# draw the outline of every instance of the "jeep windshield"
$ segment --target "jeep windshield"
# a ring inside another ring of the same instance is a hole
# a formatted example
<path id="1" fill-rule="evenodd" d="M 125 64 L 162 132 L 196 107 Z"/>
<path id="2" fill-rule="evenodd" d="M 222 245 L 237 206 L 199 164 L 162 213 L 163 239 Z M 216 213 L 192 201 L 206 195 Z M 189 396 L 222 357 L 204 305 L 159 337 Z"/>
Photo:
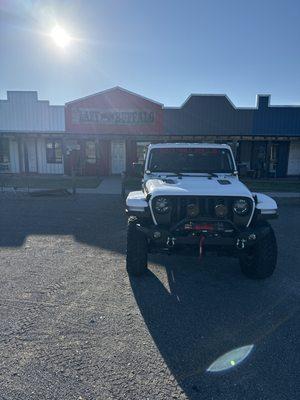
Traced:
<path id="1" fill-rule="evenodd" d="M 234 173 L 234 167 L 232 157 L 230 151 L 227 149 L 213 148 L 155 148 L 151 150 L 149 157 L 147 170 L 153 173 L 172 173 L 176 174 L 181 173 L 205 173 L 209 174 L 218 173 Z"/>

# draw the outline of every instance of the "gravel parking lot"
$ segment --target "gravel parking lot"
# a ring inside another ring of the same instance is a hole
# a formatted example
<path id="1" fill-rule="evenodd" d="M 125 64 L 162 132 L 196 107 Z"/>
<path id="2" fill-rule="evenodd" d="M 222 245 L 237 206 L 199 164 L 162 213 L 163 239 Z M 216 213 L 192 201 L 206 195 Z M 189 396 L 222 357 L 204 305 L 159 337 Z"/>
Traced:
<path id="1" fill-rule="evenodd" d="M 279 250 L 278 268 L 273 277 L 265 281 L 251 281 L 241 275 L 237 261 L 233 259 L 208 257 L 200 263 L 195 259 L 156 256 L 151 257 L 150 272 L 145 278 L 129 280 L 125 270 L 126 219 L 119 196 L 82 195 L 58 198 L 34 198 L 24 195 L 0 195 L 0 290 L 0 400 L 31 399 L 102 399 L 150 399 L 299 399 L 300 345 L 300 301 L 300 204 L 296 200 L 282 201 L 279 220 L 273 223 L 278 238 Z M 250 354 L 242 363 L 223 372 L 207 372 L 207 368 L 224 353 L 246 345 L 254 345 Z"/>

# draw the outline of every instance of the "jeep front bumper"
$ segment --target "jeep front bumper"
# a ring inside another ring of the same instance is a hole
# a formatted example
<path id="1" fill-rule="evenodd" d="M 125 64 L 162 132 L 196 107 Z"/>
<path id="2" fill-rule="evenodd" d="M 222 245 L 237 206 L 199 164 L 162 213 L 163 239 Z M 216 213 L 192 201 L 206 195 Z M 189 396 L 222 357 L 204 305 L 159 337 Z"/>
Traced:
<path id="1" fill-rule="evenodd" d="M 178 247 L 183 246 L 195 246 L 199 244 L 199 241 L 204 239 L 205 246 L 208 250 L 220 247 L 234 248 L 238 250 L 242 250 L 252 246 L 269 233 L 269 227 L 260 225 L 255 227 L 241 228 L 236 226 L 229 220 L 222 221 L 214 219 L 206 219 L 204 220 L 199 219 L 195 220 L 184 220 L 169 229 L 159 225 L 147 227 L 139 225 L 136 227 L 146 235 L 153 248 L 158 248 L 169 251 L 174 250 Z"/>

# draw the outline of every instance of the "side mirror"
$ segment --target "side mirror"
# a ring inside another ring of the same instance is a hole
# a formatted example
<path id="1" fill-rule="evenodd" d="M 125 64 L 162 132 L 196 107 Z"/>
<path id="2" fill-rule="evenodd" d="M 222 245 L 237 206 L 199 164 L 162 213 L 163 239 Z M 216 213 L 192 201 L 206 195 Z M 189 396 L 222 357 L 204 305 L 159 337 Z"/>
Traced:
<path id="1" fill-rule="evenodd" d="M 133 162 L 132 167 L 132 175 L 135 177 L 142 177 L 144 168 L 144 164 L 139 163 L 135 162 Z"/>

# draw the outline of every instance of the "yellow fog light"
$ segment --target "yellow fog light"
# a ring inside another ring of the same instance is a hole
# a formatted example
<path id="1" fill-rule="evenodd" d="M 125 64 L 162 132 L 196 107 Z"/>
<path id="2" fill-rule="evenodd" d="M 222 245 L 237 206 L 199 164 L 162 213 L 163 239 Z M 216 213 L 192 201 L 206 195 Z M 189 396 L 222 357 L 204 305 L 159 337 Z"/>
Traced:
<path id="1" fill-rule="evenodd" d="M 226 216 L 228 213 L 228 209 L 226 205 L 222 204 L 217 204 L 215 207 L 215 212 L 216 216 L 222 218 L 226 217 Z"/>
<path id="2" fill-rule="evenodd" d="M 194 203 L 190 203 L 189 205 L 188 203 L 187 210 L 187 215 L 190 217 L 196 217 L 199 213 L 199 207 L 198 205 Z"/>

